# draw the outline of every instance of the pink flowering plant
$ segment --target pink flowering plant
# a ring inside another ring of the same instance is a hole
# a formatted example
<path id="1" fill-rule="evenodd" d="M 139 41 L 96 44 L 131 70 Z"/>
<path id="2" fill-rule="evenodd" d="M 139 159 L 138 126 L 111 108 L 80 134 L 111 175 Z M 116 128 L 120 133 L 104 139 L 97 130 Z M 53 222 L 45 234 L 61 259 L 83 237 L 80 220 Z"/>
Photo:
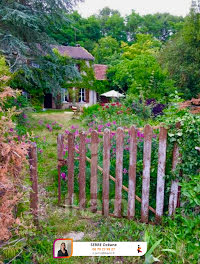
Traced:
<path id="1" fill-rule="evenodd" d="M 97 105 L 99 107 L 93 106 L 89 107 L 86 109 L 84 109 L 83 116 L 82 114 L 81 118 L 85 124 L 89 124 L 91 127 L 91 124 L 95 121 L 99 125 L 104 124 L 108 124 L 108 126 L 114 125 L 119 126 L 129 126 L 132 122 L 132 124 L 136 124 L 138 123 L 138 119 L 137 117 L 131 109 L 131 108 L 125 106 L 125 105 L 118 102 L 114 102 L 116 103 L 113 103 Z"/>

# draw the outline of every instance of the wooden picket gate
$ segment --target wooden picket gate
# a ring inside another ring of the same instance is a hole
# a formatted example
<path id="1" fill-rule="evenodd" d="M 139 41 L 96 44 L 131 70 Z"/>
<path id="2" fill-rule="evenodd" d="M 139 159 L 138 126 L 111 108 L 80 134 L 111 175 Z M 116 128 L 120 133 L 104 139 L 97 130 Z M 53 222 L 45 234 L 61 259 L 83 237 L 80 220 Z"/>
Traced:
<path id="1" fill-rule="evenodd" d="M 67 182 L 68 186 L 68 191 L 67 202 L 69 206 L 73 206 L 74 182 L 74 164 L 75 152 L 79 154 L 79 175 L 78 179 L 79 187 L 79 208 L 82 209 L 86 208 L 86 162 L 91 163 L 90 188 L 90 208 L 93 213 L 97 212 L 97 174 L 98 170 L 102 172 L 103 176 L 102 188 L 102 213 L 105 217 L 109 215 L 109 180 L 115 181 L 115 190 L 114 217 L 121 217 L 122 205 L 122 190 L 128 191 L 128 205 L 127 216 L 130 220 L 135 217 L 135 200 L 141 202 L 141 221 L 145 223 L 149 222 L 149 210 L 155 214 L 156 223 L 160 221 L 163 215 L 164 207 L 165 181 L 166 152 L 167 150 L 167 129 L 163 127 L 159 128 L 158 168 L 157 175 L 156 210 L 149 205 L 150 181 L 151 155 L 153 129 L 149 124 L 144 127 L 143 165 L 142 188 L 142 196 L 141 198 L 136 195 L 136 175 L 137 153 L 137 129 L 133 125 L 129 131 L 130 146 L 129 147 L 129 180 L 128 187 L 124 186 L 122 182 L 123 178 L 123 152 L 124 148 L 123 144 L 125 132 L 123 128 L 118 128 L 116 132 L 116 166 L 115 177 L 110 175 L 110 161 L 111 139 L 111 131 L 107 129 L 100 133 L 95 130 L 91 132 L 91 159 L 86 156 L 86 133 L 82 131 L 79 135 L 80 139 L 78 150 L 75 146 L 75 137 L 73 133 L 66 135 L 58 135 L 57 143 L 58 151 L 58 200 L 61 204 L 61 167 L 66 164 L 68 168 Z M 168 210 L 171 217 L 174 213 L 176 208 L 179 203 L 179 193 L 178 180 L 176 179 L 171 181 L 171 187 L 169 199 L 169 206 Z M 98 164 L 98 154 L 99 134 L 103 134 L 103 169 Z M 172 170 L 175 170 L 180 159 L 179 148 L 175 142 L 173 150 Z M 67 139 L 68 147 L 68 158 L 64 160 L 64 140 Z"/>

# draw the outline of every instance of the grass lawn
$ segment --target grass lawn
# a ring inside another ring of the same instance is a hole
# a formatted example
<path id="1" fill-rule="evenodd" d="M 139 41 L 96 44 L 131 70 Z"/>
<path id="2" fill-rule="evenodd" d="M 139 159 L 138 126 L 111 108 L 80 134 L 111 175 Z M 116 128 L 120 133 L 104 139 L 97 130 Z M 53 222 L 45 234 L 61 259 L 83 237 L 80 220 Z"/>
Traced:
<path id="1" fill-rule="evenodd" d="M 199 218 L 184 218 L 177 214 L 174 219 L 164 218 L 162 225 L 147 225 L 133 220 L 110 218 L 112 217 L 105 218 L 100 215 L 90 213 L 88 210 L 84 211 L 59 207 L 57 203 L 57 135 L 72 125 L 82 125 L 78 119 L 73 119 L 73 113 L 64 111 L 56 112 L 57 111 L 30 114 L 30 124 L 35 136 L 42 140 L 45 136 L 45 141 L 41 147 L 43 151 L 38 157 L 39 188 L 40 210 L 40 230 L 36 231 L 33 228 L 27 231 L 27 241 L 22 253 L 19 257 L 12 261 L 13 264 L 24 263 L 31 263 L 52 264 L 57 262 L 52 256 L 53 240 L 59 238 L 67 238 L 69 233 L 75 240 L 84 241 L 148 241 L 148 251 L 157 241 L 161 240 L 152 252 L 152 254 L 140 258 L 134 257 L 73 257 L 67 260 L 58 260 L 59 263 L 144 263 L 156 263 L 152 257 L 158 257 L 161 263 L 198 263 L 198 254 Z M 61 127 L 56 126 L 51 132 L 46 126 L 56 121 L 63 126 Z M 22 231 L 21 236 L 25 235 Z"/>

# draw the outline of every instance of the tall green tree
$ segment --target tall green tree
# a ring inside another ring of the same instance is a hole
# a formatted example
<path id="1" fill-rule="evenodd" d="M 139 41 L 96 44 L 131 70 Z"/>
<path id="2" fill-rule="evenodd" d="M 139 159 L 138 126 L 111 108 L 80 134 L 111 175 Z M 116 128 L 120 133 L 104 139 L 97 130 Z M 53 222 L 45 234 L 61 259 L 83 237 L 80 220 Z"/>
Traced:
<path id="1" fill-rule="evenodd" d="M 94 51 L 93 49 L 93 54 L 95 58 L 95 62 L 98 63 L 105 64 L 109 64 L 115 59 L 119 56 L 120 52 L 120 43 L 115 39 L 109 36 L 107 37 L 101 38 L 95 46 Z"/>
<path id="2" fill-rule="evenodd" d="M 58 1 L 46 0 L 41 1 L 35 0 L 8 0 L 0 0 L 0 51 L 6 58 L 12 72 L 18 71 L 12 85 L 15 86 L 16 82 L 20 88 L 24 88 L 34 94 L 42 94 L 46 92 L 50 92 L 56 96 L 60 91 L 64 82 L 71 79 L 71 77 L 78 76 L 78 71 L 77 71 L 74 63 L 66 59 L 62 60 L 58 56 L 52 49 L 52 44 L 56 44 L 54 37 L 49 35 L 49 27 L 54 28 L 54 34 L 59 33 L 61 28 L 65 25 L 69 25 L 70 21 L 65 14 L 71 12 L 73 6 L 80 0 L 56 0 Z"/>
<path id="3" fill-rule="evenodd" d="M 144 35 L 140 34 L 136 36 L 137 41 L 129 47 L 126 43 L 123 46 L 123 51 L 119 59 L 113 62 L 108 71 L 108 81 L 112 87 L 121 91 L 137 96 L 142 93 L 145 98 L 155 98 L 163 101 L 167 100 L 167 96 L 174 91 L 174 87 L 173 82 L 169 77 L 167 71 L 163 70 L 160 65 L 156 57 L 161 45 L 159 41 L 154 39 L 151 35 Z"/>
<path id="4" fill-rule="evenodd" d="M 119 41 L 126 41 L 127 39 L 126 33 L 125 22 L 124 18 L 120 15 L 119 11 L 110 9 L 111 8 L 106 7 L 105 8 L 101 10 L 98 16 L 98 18 L 100 22 L 102 35 L 106 37 L 106 36 L 110 36 L 113 38 L 114 38 Z"/>
<path id="5" fill-rule="evenodd" d="M 160 56 L 160 60 L 162 65 L 167 68 L 171 76 L 174 80 L 179 90 L 182 94 L 183 98 L 188 99 L 198 96 L 200 93 L 200 13 L 191 12 L 187 18 L 183 28 L 172 40 L 168 42 L 166 46 L 163 50 Z"/>
<path id="6" fill-rule="evenodd" d="M 54 28 L 58 29 L 65 23 L 69 22 L 64 14 L 68 13 L 79 0 L 56 0 L 58 1 L 46 0 L 41 1 L 35 0 L 0 0 L 0 50 L 6 58 L 12 71 L 16 70 L 18 67 L 22 67 L 26 59 L 29 58 L 38 57 L 47 52 L 51 52 L 49 44 L 53 42 L 53 39 L 49 37 L 47 33 L 48 25 L 53 25 Z"/>
<path id="7" fill-rule="evenodd" d="M 138 14 L 133 10 L 131 14 L 125 18 L 127 22 L 126 25 L 127 33 L 129 41 L 134 41 L 135 39 L 136 34 L 140 33 L 153 35 L 156 38 L 160 40 L 164 41 L 168 40 L 171 36 L 180 30 L 183 25 L 183 21 L 184 21 L 183 17 L 175 16 L 171 15 L 168 13 L 162 13 L 150 14 L 143 16 L 141 16 Z"/>
<path id="8" fill-rule="evenodd" d="M 136 37 L 136 34 L 140 33 L 140 29 L 143 23 L 143 17 L 141 16 L 133 10 L 132 9 L 132 13 L 126 17 L 126 23 L 127 21 L 126 26 L 127 36 L 129 41 L 134 41 Z"/>

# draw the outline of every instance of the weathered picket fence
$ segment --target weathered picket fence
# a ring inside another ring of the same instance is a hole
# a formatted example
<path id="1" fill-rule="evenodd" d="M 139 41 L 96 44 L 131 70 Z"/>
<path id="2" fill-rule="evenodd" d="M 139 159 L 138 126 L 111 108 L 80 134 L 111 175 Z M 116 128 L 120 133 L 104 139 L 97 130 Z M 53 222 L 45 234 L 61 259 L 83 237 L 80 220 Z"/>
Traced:
<path id="1" fill-rule="evenodd" d="M 133 125 L 129 131 L 130 144 L 129 149 L 129 180 L 128 187 L 123 185 L 123 152 L 124 148 L 123 144 L 125 131 L 119 127 L 116 132 L 116 166 L 115 177 L 110 175 L 110 162 L 111 140 L 111 130 L 105 129 L 103 133 L 103 169 L 98 164 L 98 154 L 99 134 L 96 130 L 91 132 L 91 159 L 86 156 L 86 138 L 87 136 L 85 132 L 80 132 L 79 150 L 75 146 L 75 137 L 73 133 L 66 135 L 58 135 L 57 143 L 58 153 L 58 200 L 61 204 L 61 170 L 62 166 L 67 165 L 68 171 L 67 180 L 68 188 L 67 202 L 69 206 L 73 206 L 74 184 L 74 168 L 75 152 L 79 154 L 79 175 L 78 179 L 79 189 L 79 208 L 83 210 L 86 206 L 86 162 L 91 163 L 90 188 L 90 208 L 92 212 L 97 212 L 97 174 L 98 170 L 102 172 L 103 176 L 102 189 L 102 213 L 105 217 L 109 215 L 109 180 L 115 181 L 115 190 L 114 213 L 114 217 L 121 217 L 122 205 L 122 190 L 128 191 L 128 203 L 127 218 L 132 219 L 135 215 L 135 200 L 141 202 L 141 221 L 145 223 L 149 222 L 149 210 L 155 214 L 157 223 L 160 221 L 164 210 L 165 178 L 166 155 L 167 147 L 167 129 L 163 127 L 159 128 L 158 168 L 157 175 L 156 210 L 149 205 L 150 183 L 151 153 L 153 129 L 149 124 L 144 127 L 143 165 L 142 188 L 142 196 L 141 198 L 136 195 L 136 175 L 137 153 L 137 129 Z M 171 217 L 174 213 L 176 208 L 179 203 L 179 194 L 178 179 L 171 181 L 171 189 L 169 199 L 169 206 L 168 210 Z M 178 145 L 175 142 L 173 150 L 172 170 L 175 170 L 180 158 Z M 64 141 L 67 140 L 68 148 L 68 157 L 64 160 Z"/>

